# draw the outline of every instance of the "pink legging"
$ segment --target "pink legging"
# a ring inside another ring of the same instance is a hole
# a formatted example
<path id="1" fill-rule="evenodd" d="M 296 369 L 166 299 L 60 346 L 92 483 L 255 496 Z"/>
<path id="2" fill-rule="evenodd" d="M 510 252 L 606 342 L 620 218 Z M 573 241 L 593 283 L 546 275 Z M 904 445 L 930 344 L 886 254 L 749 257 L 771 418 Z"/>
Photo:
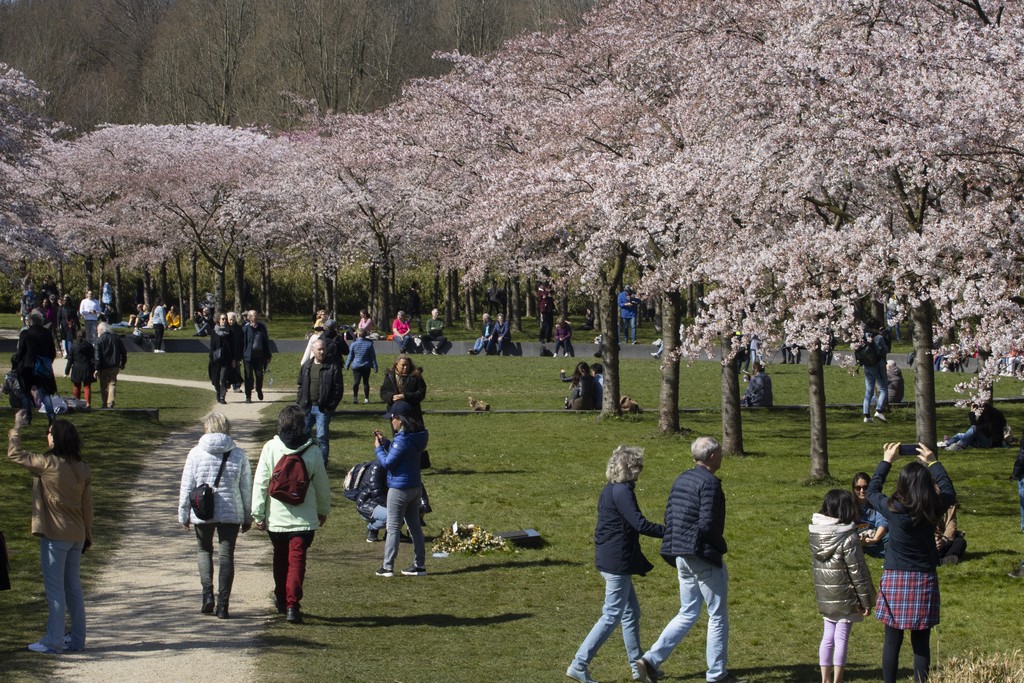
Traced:
<path id="1" fill-rule="evenodd" d="M 847 659 L 847 646 L 852 623 L 848 621 L 832 621 L 826 618 L 824 622 L 823 634 L 819 649 L 819 665 L 845 667 Z"/>

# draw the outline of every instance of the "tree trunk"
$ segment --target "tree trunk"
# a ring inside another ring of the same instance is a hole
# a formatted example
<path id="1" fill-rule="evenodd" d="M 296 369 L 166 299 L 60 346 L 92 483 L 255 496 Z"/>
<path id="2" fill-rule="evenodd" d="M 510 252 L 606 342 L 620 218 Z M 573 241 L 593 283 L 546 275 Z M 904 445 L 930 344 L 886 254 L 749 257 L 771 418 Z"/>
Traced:
<path id="1" fill-rule="evenodd" d="M 165 303 L 170 300 L 169 292 L 167 270 L 167 259 L 161 259 L 160 266 L 158 273 L 158 284 L 159 296 Z"/>
<path id="2" fill-rule="evenodd" d="M 190 308 L 185 305 L 183 287 L 183 274 L 181 264 L 181 257 L 180 253 L 175 253 L 175 267 L 177 287 L 177 303 L 179 310 L 179 314 L 182 322 L 187 318 Z M 119 279 L 118 267 L 115 267 L 115 280 Z M 115 296 L 117 291 L 117 284 L 115 284 Z"/>
<path id="3" fill-rule="evenodd" d="M 679 360 L 674 353 L 678 346 L 680 313 L 682 302 L 681 294 L 677 291 L 669 291 L 662 297 L 661 316 L 663 352 L 661 363 L 661 385 L 659 401 L 659 431 L 663 433 L 673 433 L 679 431 L 679 393 L 680 365 Z"/>
<path id="4" fill-rule="evenodd" d="M 433 308 L 438 308 L 441 301 L 441 268 L 439 263 L 435 264 L 435 269 L 433 281 L 433 290 L 431 312 Z"/>
<path id="5" fill-rule="evenodd" d="M 263 315 L 266 320 L 272 320 L 271 300 L 272 284 L 272 271 L 269 257 L 264 257 L 261 261 L 261 294 L 263 306 Z"/>
<path id="6" fill-rule="evenodd" d="M 237 256 L 233 259 L 234 301 L 234 310 L 240 310 L 244 308 L 247 303 L 244 299 L 245 279 L 245 260 L 241 256 Z"/>
<path id="7" fill-rule="evenodd" d="M 63 259 L 58 259 L 57 266 L 57 279 L 58 291 L 63 294 L 67 292 L 65 284 L 64 268 L 64 264 Z"/>
<path id="8" fill-rule="evenodd" d="M 444 318 L 446 327 L 451 327 L 456 318 L 457 303 L 456 296 L 457 285 L 455 281 L 456 277 L 454 269 L 447 269 L 445 275 L 445 295 Z"/>
<path id="9" fill-rule="evenodd" d="M 469 330 L 473 329 L 474 316 L 473 305 L 473 298 L 471 288 L 471 286 L 467 286 L 465 295 L 464 310 L 464 323 L 465 329 Z"/>
<path id="10" fill-rule="evenodd" d="M 367 313 L 373 321 L 380 322 L 377 313 L 378 308 L 377 301 L 379 289 L 378 286 L 378 269 L 376 265 L 371 264 L 368 271 L 368 299 L 366 303 Z"/>
<path id="11" fill-rule="evenodd" d="M 526 280 L 526 288 L 524 306 L 524 316 L 528 318 L 535 317 L 534 306 L 536 288 L 532 277 L 528 277 Z"/>
<path id="12" fill-rule="evenodd" d="M 84 269 L 86 281 L 86 290 L 95 290 L 94 282 L 95 280 L 94 269 L 94 262 L 92 256 L 87 256 L 84 261 Z"/>
<path id="13" fill-rule="evenodd" d="M 114 269 L 113 298 L 113 305 L 118 316 L 123 319 L 122 311 L 124 311 L 120 294 L 122 281 L 122 274 L 120 264 L 115 264 Z"/>
<path id="14" fill-rule="evenodd" d="M 215 269 L 215 282 L 214 303 L 215 315 L 226 310 L 225 303 L 226 279 L 226 264 L 220 264 Z"/>
<path id="15" fill-rule="evenodd" d="M 603 268 L 600 273 L 599 294 L 604 303 L 601 307 L 601 326 L 603 331 L 602 358 L 604 369 L 604 384 L 601 416 L 621 415 L 620 394 L 618 323 L 615 314 L 618 291 L 621 286 L 626 260 L 626 250 L 620 242 L 615 260 L 610 267 L 610 273 Z"/>
<path id="16" fill-rule="evenodd" d="M 314 263 L 312 290 L 312 302 L 311 317 L 315 320 L 317 312 L 320 307 L 320 271 L 318 265 Z"/>
<path id="17" fill-rule="evenodd" d="M 742 423 L 740 407 L 739 374 L 735 360 L 727 363 L 723 360 L 731 354 L 731 336 L 725 336 L 722 347 L 722 364 L 721 381 L 722 441 L 723 453 L 729 455 L 739 455 L 743 453 Z"/>
<path id="18" fill-rule="evenodd" d="M 517 275 L 508 279 L 506 283 L 506 301 L 505 303 L 508 317 L 514 321 L 514 329 L 519 333 L 523 333 L 523 314 L 520 305 L 522 295 L 520 283 L 520 277 Z"/>
<path id="19" fill-rule="evenodd" d="M 808 358 L 808 381 L 811 443 L 810 444 L 810 479 L 818 481 L 829 478 L 826 409 L 826 400 L 824 376 L 824 369 L 820 342 L 816 341 L 809 349 Z"/>
<path id="20" fill-rule="evenodd" d="M 194 313 L 198 307 L 198 295 L 197 272 L 198 256 L 197 252 L 194 248 L 190 253 L 189 288 L 189 308 L 187 312 L 183 310 L 182 315 L 183 319 L 194 317 Z"/>
<path id="21" fill-rule="evenodd" d="M 932 302 L 925 301 L 911 311 L 914 324 L 914 333 L 913 338 L 915 354 L 914 364 L 915 376 L 915 400 L 917 441 L 935 452 L 936 446 L 936 418 L 934 368 L 932 355 L 933 337 Z"/>
<path id="22" fill-rule="evenodd" d="M 143 303 L 151 308 L 152 306 L 151 293 L 153 289 L 153 278 L 148 266 L 144 266 L 142 270 L 143 284 Z"/>
<path id="23" fill-rule="evenodd" d="M 324 278 L 325 300 L 325 308 L 332 317 L 336 317 L 336 290 L 337 268 L 331 268 L 327 274 L 326 272 Z"/>

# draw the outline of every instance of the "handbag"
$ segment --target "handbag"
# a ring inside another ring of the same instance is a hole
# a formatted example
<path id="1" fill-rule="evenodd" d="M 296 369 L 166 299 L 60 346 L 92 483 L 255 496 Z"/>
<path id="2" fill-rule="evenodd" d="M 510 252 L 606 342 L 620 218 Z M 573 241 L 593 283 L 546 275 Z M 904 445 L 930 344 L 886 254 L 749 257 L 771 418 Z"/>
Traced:
<path id="1" fill-rule="evenodd" d="M 213 488 L 204 482 L 191 490 L 189 497 L 189 501 L 193 512 L 198 519 L 205 520 L 211 519 L 214 515 L 214 491 L 219 485 L 225 466 L 231 452 L 223 454 L 222 460 Z"/>
<path id="2" fill-rule="evenodd" d="M 420 465 L 421 469 L 429 469 L 432 467 L 428 450 L 424 449 L 421 453 L 421 461 Z"/>
<path id="3" fill-rule="evenodd" d="M 210 359 L 214 362 L 219 362 L 223 355 L 223 348 L 219 347 L 213 351 Z"/>

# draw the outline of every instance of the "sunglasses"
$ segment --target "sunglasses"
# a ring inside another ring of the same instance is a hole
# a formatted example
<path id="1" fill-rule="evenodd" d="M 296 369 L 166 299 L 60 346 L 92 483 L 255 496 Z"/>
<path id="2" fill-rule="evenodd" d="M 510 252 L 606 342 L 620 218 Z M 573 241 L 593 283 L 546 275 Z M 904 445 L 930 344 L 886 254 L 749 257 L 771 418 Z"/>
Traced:
<path id="1" fill-rule="evenodd" d="M 869 487 L 865 486 L 854 486 L 853 488 L 858 491 L 865 490 Z"/>

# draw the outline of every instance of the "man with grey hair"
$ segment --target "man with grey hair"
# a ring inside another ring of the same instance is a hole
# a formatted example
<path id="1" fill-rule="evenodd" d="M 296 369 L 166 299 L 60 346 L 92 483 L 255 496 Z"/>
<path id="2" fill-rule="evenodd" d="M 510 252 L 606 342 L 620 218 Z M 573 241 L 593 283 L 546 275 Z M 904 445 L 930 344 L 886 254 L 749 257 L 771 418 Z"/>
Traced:
<path id="1" fill-rule="evenodd" d="M 51 424 L 56 417 L 50 396 L 58 392 L 52 366 L 56 356 L 56 351 L 51 333 L 45 326 L 45 319 L 41 309 L 34 308 L 26 316 L 27 326 L 20 330 L 16 351 L 12 359 L 12 368 L 17 374 L 21 393 L 22 407 L 27 411 L 29 424 L 33 410 L 32 391 L 34 388 L 40 402 L 45 409 L 48 420 Z"/>
<path id="2" fill-rule="evenodd" d="M 326 342 L 319 338 L 311 343 L 311 357 L 300 366 L 298 382 L 297 404 L 304 410 L 307 430 L 311 430 L 315 425 L 315 437 L 326 465 L 329 458 L 329 429 L 332 416 L 344 393 L 342 369 L 326 354 Z"/>
<path id="3" fill-rule="evenodd" d="M 117 376 L 125 368 L 127 360 L 127 351 L 119 335 L 115 334 L 107 323 L 103 322 L 98 325 L 97 331 L 99 336 L 95 345 L 95 376 L 100 384 L 102 403 L 102 408 L 114 409 L 115 405 Z"/>
<path id="4" fill-rule="evenodd" d="M 691 450 L 695 466 L 679 475 L 671 488 L 665 514 L 665 530 L 661 551 L 662 558 L 677 568 L 682 607 L 665 628 L 655 644 L 636 663 L 640 681 L 652 683 L 661 675 L 660 667 L 698 619 L 702 602 L 707 605 L 709 618 L 706 644 L 707 682 L 712 683 L 745 683 L 745 679 L 738 679 L 727 672 L 728 625 L 727 602 L 727 570 L 722 556 L 728 551 L 724 536 L 725 516 L 725 498 L 720 481 L 715 475 L 722 463 L 722 448 L 718 441 L 710 437 L 700 437 L 692 443 Z"/>

